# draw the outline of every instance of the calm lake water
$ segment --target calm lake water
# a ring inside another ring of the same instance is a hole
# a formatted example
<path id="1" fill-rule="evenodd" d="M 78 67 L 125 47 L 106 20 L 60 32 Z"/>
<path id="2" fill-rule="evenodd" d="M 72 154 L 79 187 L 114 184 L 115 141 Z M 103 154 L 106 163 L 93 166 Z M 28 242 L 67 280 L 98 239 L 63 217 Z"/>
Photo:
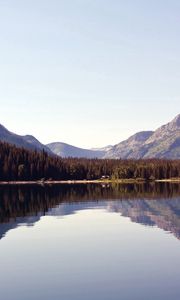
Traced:
<path id="1" fill-rule="evenodd" d="M 39 186 L 19 187 L 0 187 L 0 299 L 5 300 L 57 300 L 97 300 L 127 300 L 131 299 L 146 300 L 171 300 L 180 300 L 180 185 L 176 184 L 136 185 L 87 185 L 67 185 L 43 187 Z"/>

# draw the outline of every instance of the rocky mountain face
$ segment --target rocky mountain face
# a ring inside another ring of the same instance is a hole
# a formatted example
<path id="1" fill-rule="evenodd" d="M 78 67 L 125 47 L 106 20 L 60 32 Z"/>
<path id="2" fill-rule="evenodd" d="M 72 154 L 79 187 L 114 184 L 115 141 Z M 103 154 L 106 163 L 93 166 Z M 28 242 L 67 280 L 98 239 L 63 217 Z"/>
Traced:
<path id="1" fill-rule="evenodd" d="M 127 159 L 134 158 L 132 159 L 153 158 L 161 158 L 176 159 L 180 159 L 180 114 L 170 122 L 162 126 L 155 131 L 139 132 L 132 136 L 128 139 L 116 145 L 106 152 L 105 157 L 108 158 L 120 158 Z"/>
<path id="2" fill-rule="evenodd" d="M 120 159 L 118 158 L 127 159 L 132 159 L 155 158 L 180 159 L 180 114 L 167 124 L 162 126 L 155 131 L 145 131 L 139 132 L 135 134 L 126 140 L 121 142 L 114 146 L 109 146 L 102 148 L 98 149 L 94 149 L 88 150 L 79 148 L 69 145 L 61 143 L 52 143 L 47 145 L 53 153 L 63 157 L 71 156 L 74 157 L 99 158 Z"/>
<path id="3" fill-rule="evenodd" d="M 143 151 L 139 151 L 141 146 L 144 144 L 153 133 L 153 131 L 143 131 L 145 132 L 141 132 L 137 133 L 126 140 L 110 148 L 106 153 L 104 157 L 107 158 L 119 158 L 128 159 L 136 157 L 139 158 L 144 154 Z"/>
<path id="4" fill-rule="evenodd" d="M 53 154 L 50 150 L 49 148 L 42 144 L 34 137 L 30 135 L 21 136 L 11 132 L 8 130 L 2 125 L 0 125 L 0 141 L 2 141 L 7 142 L 7 143 L 16 145 L 18 147 L 23 147 L 27 149 L 32 150 L 42 151 L 43 149 L 50 154 Z"/>
<path id="5" fill-rule="evenodd" d="M 170 122 L 162 126 L 155 131 L 145 131 L 139 132 L 135 134 L 126 140 L 121 142 L 114 146 L 108 146 L 103 148 L 95 149 L 84 149 L 60 142 L 56 142 L 45 145 L 41 144 L 36 138 L 30 135 L 22 136 L 13 133 L 7 130 L 4 126 L 0 125 L 0 140 L 13 144 L 19 147 L 23 147 L 29 149 L 36 149 L 39 151 L 44 150 L 50 154 L 54 154 L 63 157 L 76 157 L 95 158 L 132 159 L 155 158 L 180 159 L 180 113 Z"/>
<path id="6" fill-rule="evenodd" d="M 71 145 L 59 142 L 55 143 L 51 143 L 46 145 L 53 153 L 57 155 L 62 157 L 66 157 L 91 158 L 103 158 L 106 152 L 107 151 L 101 150 L 91 150 L 79 148 Z"/>
<path id="7" fill-rule="evenodd" d="M 152 157 L 165 158 L 163 157 L 170 158 L 180 158 L 180 114 L 169 123 L 157 129 L 151 137 L 146 141 L 144 146 L 148 149 L 147 150 L 144 156 L 144 158 Z"/>

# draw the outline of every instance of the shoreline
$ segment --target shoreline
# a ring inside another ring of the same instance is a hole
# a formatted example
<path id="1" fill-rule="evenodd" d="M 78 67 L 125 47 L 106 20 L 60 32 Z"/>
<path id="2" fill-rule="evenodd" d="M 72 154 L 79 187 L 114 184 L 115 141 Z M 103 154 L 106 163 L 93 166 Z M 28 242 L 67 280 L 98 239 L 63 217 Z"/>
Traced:
<path id="1" fill-rule="evenodd" d="M 146 180 L 140 179 L 142 180 L 131 179 L 127 179 L 109 180 L 110 179 L 104 180 L 59 180 L 51 180 L 43 181 L 38 180 L 36 181 L 0 181 L 0 186 L 3 185 L 48 185 L 75 184 L 110 184 L 114 183 L 121 184 L 135 184 L 154 183 L 176 183 L 180 183 L 180 178 L 172 178 L 170 179 L 164 179 L 150 180 Z"/>

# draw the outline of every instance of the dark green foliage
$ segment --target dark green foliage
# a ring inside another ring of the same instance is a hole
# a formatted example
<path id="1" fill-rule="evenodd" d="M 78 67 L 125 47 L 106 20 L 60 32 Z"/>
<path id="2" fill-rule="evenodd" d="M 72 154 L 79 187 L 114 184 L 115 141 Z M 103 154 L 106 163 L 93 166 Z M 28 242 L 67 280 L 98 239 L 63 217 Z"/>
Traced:
<path id="1" fill-rule="evenodd" d="M 35 151 L 31 151 L 4 143 L 0 142 L 0 181 L 7 180 L 5 181 L 20 180 L 38 180 L 42 179 L 63 180 L 80 180 L 87 179 L 92 180 L 99 179 L 103 176 L 108 176 L 112 179 L 143 179 L 147 180 L 162 179 L 176 177 L 180 177 L 180 160 L 160 160 L 156 159 L 138 160 L 127 160 L 105 159 L 66 158 L 62 158 L 50 156 L 44 151 L 40 152 Z"/>

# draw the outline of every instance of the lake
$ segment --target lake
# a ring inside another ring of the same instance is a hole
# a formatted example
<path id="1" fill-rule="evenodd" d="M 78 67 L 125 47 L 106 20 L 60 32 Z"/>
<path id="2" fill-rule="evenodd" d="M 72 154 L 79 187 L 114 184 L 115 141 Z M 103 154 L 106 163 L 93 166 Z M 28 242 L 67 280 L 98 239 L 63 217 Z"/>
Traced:
<path id="1" fill-rule="evenodd" d="M 180 273 L 180 184 L 153 184 L 104 185 L 94 184 L 47 186 L 0 186 L 0 193 L 0 294 L 2 300 L 32 300 L 36 299 L 87 300 L 128 300 L 132 299 L 143 300 L 180 300 L 180 287 L 179 283 Z"/>

